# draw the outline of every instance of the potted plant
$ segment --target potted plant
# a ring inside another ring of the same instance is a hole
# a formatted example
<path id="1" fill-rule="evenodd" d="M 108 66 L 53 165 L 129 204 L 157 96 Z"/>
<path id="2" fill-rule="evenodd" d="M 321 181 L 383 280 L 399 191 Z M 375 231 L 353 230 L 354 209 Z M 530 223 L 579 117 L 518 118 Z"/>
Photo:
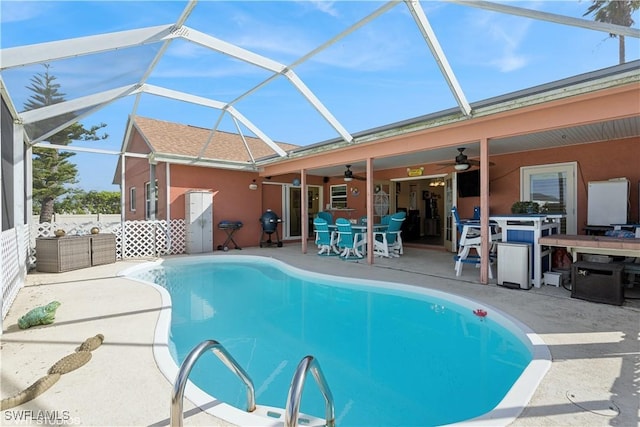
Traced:
<path id="1" fill-rule="evenodd" d="M 512 213 L 517 214 L 536 214 L 541 212 L 540 206 L 537 202 L 529 201 L 516 201 L 511 207 Z"/>

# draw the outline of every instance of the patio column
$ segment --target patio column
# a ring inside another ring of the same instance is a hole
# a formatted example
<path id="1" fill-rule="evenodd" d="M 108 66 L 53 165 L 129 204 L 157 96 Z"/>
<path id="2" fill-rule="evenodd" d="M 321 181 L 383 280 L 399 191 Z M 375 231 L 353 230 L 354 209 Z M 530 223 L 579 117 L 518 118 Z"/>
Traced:
<path id="1" fill-rule="evenodd" d="M 481 249 L 480 282 L 483 284 L 488 284 L 489 260 L 489 178 L 488 139 L 484 136 L 480 142 L 480 185 L 481 239 Z"/>
<path id="2" fill-rule="evenodd" d="M 373 264 L 374 257 L 373 242 L 373 228 L 374 220 L 373 197 L 374 191 L 373 162 L 373 158 L 370 157 L 366 159 L 366 208 L 367 224 L 368 224 L 366 237 L 367 245 L 367 260 L 368 264 Z"/>
<path id="3" fill-rule="evenodd" d="M 307 178 L 306 169 L 300 169 L 301 203 L 301 245 L 302 253 L 305 254 L 307 253 L 308 245 L 308 201 Z"/>

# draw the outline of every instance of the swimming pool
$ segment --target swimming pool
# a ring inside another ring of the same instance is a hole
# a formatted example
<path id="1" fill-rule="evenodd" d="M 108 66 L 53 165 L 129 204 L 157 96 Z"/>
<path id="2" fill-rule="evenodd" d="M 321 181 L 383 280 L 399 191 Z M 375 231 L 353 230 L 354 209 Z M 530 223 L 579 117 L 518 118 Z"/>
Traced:
<path id="1" fill-rule="evenodd" d="M 548 368 L 549 353 L 538 338 L 518 322 L 489 307 L 449 294 L 400 284 L 350 279 L 305 272 L 270 258 L 250 256 L 223 255 L 172 259 L 126 274 L 132 277 L 156 283 L 168 291 L 171 301 L 171 322 L 160 320 L 156 333 L 156 358 L 164 374 L 173 383 L 179 365 L 191 349 L 206 338 L 220 341 L 254 380 L 258 405 L 283 408 L 296 364 L 309 353 L 319 361 L 335 399 L 337 425 L 435 425 L 490 421 L 491 425 L 506 424 L 518 415 Z M 187 397 L 196 403 L 211 407 L 209 394 L 230 405 L 215 405 L 211 413 L 237 425 L 259 424 L 238 408 L 245 408 L 247 394 L 241 383 L 212 355 L 204 354 L 189 377 L 198 387 L 187 387 Z M 324 416 L 324 402 L 314 381 L 307 381 L 302 399 L 301 412 L 320 417 Z M 473 313 L 479 308 L 489 312 L 485 318 Z M 265 419 L 261 425 L 275 425 L 275 420 Z"/>

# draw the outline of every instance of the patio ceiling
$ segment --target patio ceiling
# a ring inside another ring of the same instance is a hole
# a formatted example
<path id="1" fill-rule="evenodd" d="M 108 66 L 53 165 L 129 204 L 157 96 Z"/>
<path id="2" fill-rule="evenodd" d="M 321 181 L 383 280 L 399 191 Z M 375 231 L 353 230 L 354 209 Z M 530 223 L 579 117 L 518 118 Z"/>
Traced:
<path id="1" fill-rule="evenodd" d="M 81 121 L 104 108 L 125 98 L 134 98 L 130 115 L 136 116 L 146 100 L 161 98 L 177 101 L 181 105 L 194 105 L 217 113 L 209 113 L 212 133 L 221 127 L 227 119 L 238 132 L 251 134 L 261 139 L 281 157 L 288 155 L 275 144 L 276 139 L 256 123 L 260 121 L 255 109 L 249 114 L 242 111 L 245 100 L 256 98 L 268 85 L 283 89 L 276 82 L 285 82 L 331 129 L 339 143 L 353 144 L 360 133 L 343 124 L 343 119 L 331 111 L 294 69 L 301 66 L 386 14 L 397 6 L 406 7 L 414 26 L 406 31 L 419 31 L 423 44 L 414 48 L 419 53 L 429 52 L 456 106 L 452 112 L 463 118 L 474 118 L 474 103 L 469 102 L 429 20 L 421 2 L 415 1 L 392 1 L 378 5 L 368 14 L 355 20 L 342 31 L 326 36 L 323 42 L 307 53 L 288 62 L 276 60 L 213 36 L 216 28 L 195 28 L 187 25 L 197 11 L 197 1 L 190 1 L 175 22 L 157 26 L 80 37 L 25 46 L 3 48 L 0 52 L 2 93 L 25 128 L 28 144 L 45 147 L 48 137 L 76 121 Z M 211 80 L 204 80 L 200 93 L 187 93 L 179 87 L 166 87 L 153 84 L 158 69 L 166 54 L 177 45 L 184 49 L 186 45 L 195 46 L 208 54 L 221 55 L 260 72 L 247 81 L 244 91 L 230 94 L 223 99 L 209 97 L 208 86 Z M 94 61 L 99 66 L 108 63 L 117 74 L 100 73 L 101 80 L 79 82 L 79 88 L 64 102 L 30 111 L 20 111 L 20 101 L 24 102 L 24 89 L 33 75 L 42 70 L 33 66 L 56 63 L 72 69 L 80 61 L 85 65 Z M 640 135 L 638 116 L 613 122 L 584 125 L 492 140 L 491 155 L 538 148 L 553 141 L 562 141 L 563 145 L 601 140 L 605 128 L 610 139 Z M 609 34 L 623 35 L 632 38 L 640 38 L 640 30 L 490 2 L 457 0 L 448 2 L 468 8 L 477 8 Z M 455 154 L 451 147 L 431 150 L 427 153 L 415 153 L 376 159 L 376 168 L 402 167 L 411 164 L 450 161 Z M 338 175 L 342 173 L 342 165 L 313 170 L 317 175 Z M 479 146 L 466 143 L 467 154 L 471 159 L 479 155 Z M 74 143 L 64 149 L 83 151 L 82 145 Z M 363 170 L 363 164 L 352 162 L 355 173 Z M 125 142 L 131 129 L 126 129 L 121 139 Z M 201 159 L 193 158 L 191 163 L 197 165 Z M 12 94 L 21 94 L 16 100 Z"/>

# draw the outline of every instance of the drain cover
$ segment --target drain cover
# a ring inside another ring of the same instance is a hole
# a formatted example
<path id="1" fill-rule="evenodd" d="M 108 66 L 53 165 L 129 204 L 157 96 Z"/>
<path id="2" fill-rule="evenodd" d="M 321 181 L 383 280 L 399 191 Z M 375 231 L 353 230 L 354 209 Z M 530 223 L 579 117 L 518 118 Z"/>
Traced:
<path id="1" fill-rule="evenodd" d="M 575 392 L 567 391 L 566 396 L 571 403 L 586 411 L 599 415 L 609 417 L 614 417 L 619 415 L 620 411 L 615 403 L 607 399 L 597 398 L 584 392 Z"/>

